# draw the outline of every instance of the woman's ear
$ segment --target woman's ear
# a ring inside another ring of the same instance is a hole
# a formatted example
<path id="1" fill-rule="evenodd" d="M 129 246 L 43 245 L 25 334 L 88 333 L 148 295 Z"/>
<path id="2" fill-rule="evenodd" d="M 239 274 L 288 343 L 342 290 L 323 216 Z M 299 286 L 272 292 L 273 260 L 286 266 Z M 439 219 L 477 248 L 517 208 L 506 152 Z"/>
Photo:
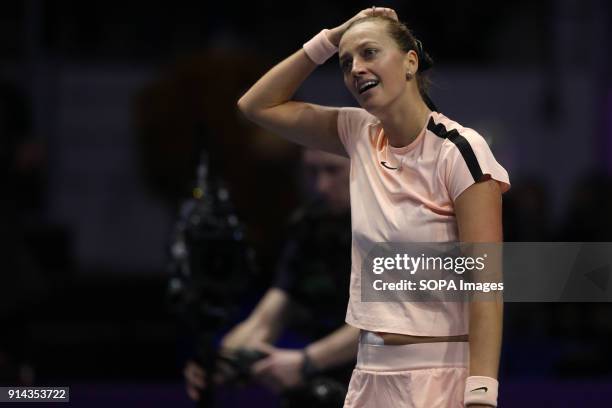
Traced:
<path id="1" fill-rule="evenodd" d="M 411 75 L 415 75 L 418 70 L 418 65 L 419 65 L 417 53 L 413 50 L 409 50 L 405 55 L 404 60 L 404 67 L 406 74 L 411 73 Z"/>

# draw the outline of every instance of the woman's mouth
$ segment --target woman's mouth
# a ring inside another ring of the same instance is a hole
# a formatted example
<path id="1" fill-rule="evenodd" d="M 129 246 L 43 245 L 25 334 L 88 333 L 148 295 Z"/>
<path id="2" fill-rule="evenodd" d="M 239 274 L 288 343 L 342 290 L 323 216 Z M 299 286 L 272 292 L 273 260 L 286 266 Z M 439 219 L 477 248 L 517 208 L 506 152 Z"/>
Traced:
<path id="1" fill-rule="evenodd" d="M 362 82 L 358 84 L 357 90 L 359 94 L 363 94 L 369 90 L 373 88 L 379 84 L 379 81 L 373 79 L 371 80 L 362 81 Z"/>

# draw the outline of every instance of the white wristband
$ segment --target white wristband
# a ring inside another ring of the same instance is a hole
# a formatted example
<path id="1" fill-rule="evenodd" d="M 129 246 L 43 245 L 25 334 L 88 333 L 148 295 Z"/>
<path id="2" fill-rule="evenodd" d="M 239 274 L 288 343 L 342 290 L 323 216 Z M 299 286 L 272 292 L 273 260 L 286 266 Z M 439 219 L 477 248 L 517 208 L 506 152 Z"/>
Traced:
<path id="1" fill-rule="evenodd" d="M 308 57 L 316 64 L 321 65 L 337 52 L 337 47 L 330 42 L 327 36 L 328 29 L 324 29 L 303 45 L 303 48 Z"/>
<path id="2" fill-rule="evenodd" d="M 497 407 L 498 389 L 499 384 L 497 380 L 491 377 L 479 376 L 469 376 L 466 381 L 466 386 L 464 394 L 464 406 L 467 407 L 475 404 L 486 405 L 494 407 Z"/>

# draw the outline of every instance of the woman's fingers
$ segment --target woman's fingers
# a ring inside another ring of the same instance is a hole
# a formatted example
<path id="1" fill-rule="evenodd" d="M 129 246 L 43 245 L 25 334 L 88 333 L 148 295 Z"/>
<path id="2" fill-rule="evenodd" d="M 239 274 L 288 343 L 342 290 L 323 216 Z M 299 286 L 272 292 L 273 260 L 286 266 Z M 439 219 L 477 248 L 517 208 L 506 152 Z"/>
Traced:
<path id="1" fill-rule="evenodd" d="M 390 18 L 394 20 L 399 21 L 397 13 L 391 8 L 379 7 L 374 6 L 369 8 L 362 10 L 344 24 L 349 24 L 354 21 L 365 17 L 380 16 Z"/>
<path id="2" fill-rule="evenodd" d="M 396 13 L 393 9 L 389 8 L 377 7 L 374 6 L 367 9 L 362 10 L 354 16 L 342 24 L 330 30 L 328 34 L 328 38 L 332 44 L 337 46 L 342 36 L 348 27 L 351 23 L 362 18 L 373 16 L 383 16 L 399 21 L 398 17 Z"/>
<path id="3" fill-rule="evenodd" d="M 382 16 L 390 18 L 395 20 L 398 21 L 398 17 L 396 12 L 392 9 L 390 8 L 378 7 L 372 6 L 374 7 L 364 10 L 369 16 Z"/>
<path id="4" fill-rule="evenodd" d="M 389 8 L 388 10 L 387 8 L 387 13 L 388 17 L 389 17 L 397 21 L 399 21 L 399 19 L 397 13 L 396 14 L 395 10 Z"/>

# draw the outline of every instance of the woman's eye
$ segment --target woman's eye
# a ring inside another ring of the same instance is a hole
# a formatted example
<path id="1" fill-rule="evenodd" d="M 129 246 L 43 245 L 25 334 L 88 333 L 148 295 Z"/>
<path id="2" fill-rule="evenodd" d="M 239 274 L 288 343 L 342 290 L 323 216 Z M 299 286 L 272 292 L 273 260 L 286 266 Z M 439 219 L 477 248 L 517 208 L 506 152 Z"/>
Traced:
<path id="1" fill-rule="evenodd" d="M 367 49 L 365 49 L 364 54 L 366 57 L 372 57 L 376 55 L 378 51 L 377 49 L 369 48 Z"/>

